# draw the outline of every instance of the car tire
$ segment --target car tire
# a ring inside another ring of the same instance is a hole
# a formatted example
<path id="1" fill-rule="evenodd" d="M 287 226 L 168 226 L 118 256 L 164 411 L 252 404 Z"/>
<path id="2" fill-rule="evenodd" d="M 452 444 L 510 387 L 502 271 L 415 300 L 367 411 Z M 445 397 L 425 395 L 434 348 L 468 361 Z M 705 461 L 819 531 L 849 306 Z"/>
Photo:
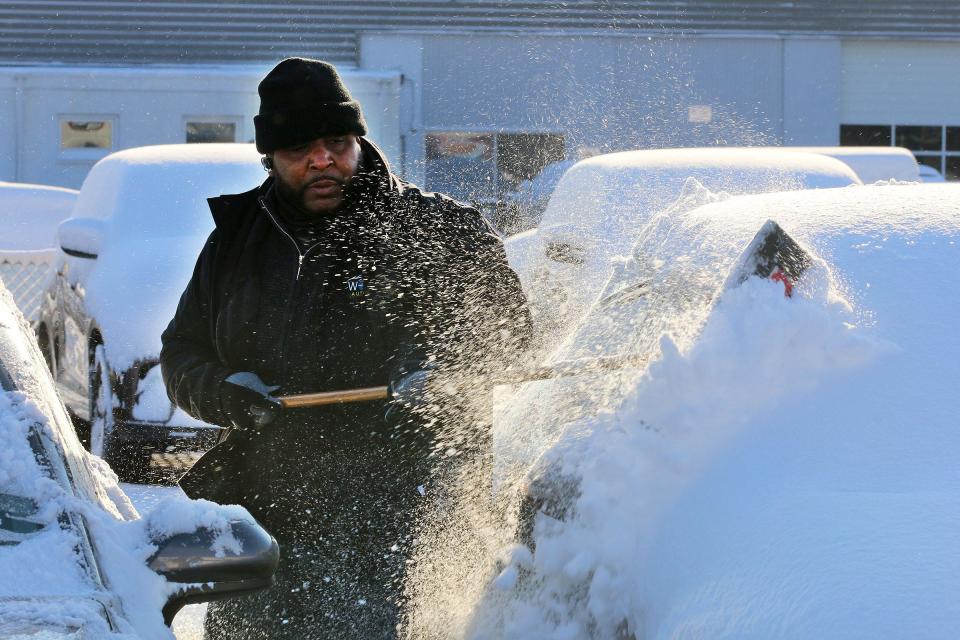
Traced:
<path id="1" fill-rule="evenodd" d="M 121 480 L 136 482 L 148 475 L 153 450 L 138 443 L 118 443 L 113 436 L 115 416 L 114 408 L 117 404 L 116 388 L 106 356 L 104 345 L 101 341 L 91 341 L 89 376 L 90 436 L 90 451 L 95 455 L 102 457 L 111 467 Z"/>

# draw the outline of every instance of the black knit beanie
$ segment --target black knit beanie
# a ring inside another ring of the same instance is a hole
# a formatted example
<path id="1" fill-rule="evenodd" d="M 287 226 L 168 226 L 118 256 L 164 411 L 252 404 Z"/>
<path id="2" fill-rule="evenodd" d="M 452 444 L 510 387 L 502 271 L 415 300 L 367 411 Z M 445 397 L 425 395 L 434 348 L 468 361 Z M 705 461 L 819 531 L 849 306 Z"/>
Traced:
<path id="1" fill-rule="evenodd" d="M 352 133 L 358 135 L 366 135 L 367 131 L 359 103 L 353 100 L 334 67 L 323 61 L 301 58 L 287 58 L 279 63 L 260 83 L 258 89 L 261 101 L 258 115 L 254 117 L 257 150 L 261 153 L 268 153 L 326 136 Z"/>

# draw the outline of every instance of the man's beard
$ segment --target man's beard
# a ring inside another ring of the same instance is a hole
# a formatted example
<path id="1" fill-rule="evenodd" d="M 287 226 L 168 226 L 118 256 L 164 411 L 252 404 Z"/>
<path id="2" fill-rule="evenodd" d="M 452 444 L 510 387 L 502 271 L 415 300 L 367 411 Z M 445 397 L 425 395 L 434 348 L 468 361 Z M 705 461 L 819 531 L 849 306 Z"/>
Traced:
<path id="1" fill-rule="evenodd" d="M 303 215 L 318 215 L 326 213 L 331 213 L 341 208 L 345 200 L 348 186 L 348 181 L 336 176 L 323 175 L 311 179 L 298 189 L 293 187 L 284 181 L 279 175 L 275 173 L 275 182 L 279 198 L 287 205 L 294 208 Z M 322 180 L 332 180 L 340 185 L 340 199 L 336 206 L 319 211 L 312 211 L 307 204 L 307 195 L 311 185 Z"/>

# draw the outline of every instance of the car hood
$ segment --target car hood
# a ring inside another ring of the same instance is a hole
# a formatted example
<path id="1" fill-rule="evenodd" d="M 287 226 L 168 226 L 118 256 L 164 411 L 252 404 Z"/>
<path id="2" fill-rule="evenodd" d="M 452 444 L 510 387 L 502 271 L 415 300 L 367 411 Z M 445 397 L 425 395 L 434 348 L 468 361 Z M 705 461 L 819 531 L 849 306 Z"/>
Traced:
<path id="1" fill-rule="evenodd" d="M 190 278 L 198 255 L 208 236 L 204 235 L 154 238 L 135 243 L 107 245 L 97 259 L 97 264 L 87 279 L 85 299 L 86 309 L 98 326 L 104 339 L 108 360 L 113 370 L 124 370 L 138 360 L 159 357 L 161 345 L 160 336 L 173 316 L 180 297 Z"/>

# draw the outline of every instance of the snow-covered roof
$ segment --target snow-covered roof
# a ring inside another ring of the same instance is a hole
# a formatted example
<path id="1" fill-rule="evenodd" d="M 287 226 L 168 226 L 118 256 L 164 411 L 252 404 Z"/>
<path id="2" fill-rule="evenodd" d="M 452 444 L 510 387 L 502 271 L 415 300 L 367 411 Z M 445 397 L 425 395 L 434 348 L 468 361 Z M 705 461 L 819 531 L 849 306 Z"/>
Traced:
<path id="1" fill-rule="evenodd" d="M 767 147 L 751 148 L 706 148 L 643 150 L 599 155 L 579 162 L 566 172 L 556 188 L 540 225 L 541 229 L 568 224 L 604 232 L 621 237 L 623 224 L 635 225 L 675 200 L 688 178 L 693 178 L 714 192 L 745 193 L 840 187 L 861 183 L 855 173 L 844 163 L 822 155 Z"/>
<path id="2" fill-rule="evenodd" d="M 821 154 L 840 160 L 852 168 L 865 185 L 885 180 L 916 182 L 920 180 L 918 163 L 911 151 L 901 147 L 844 147 L 788 147 L 784 149 Z"/>
<path id="3" fill-rule="evenodd" d="M 209 220 L 209 212 L 199 215 L 205 208 L 205 198 L 231 192 L 247 190 L 255 186 L 266 177 L 259 163 L 259 156 L 253 144 L 178 144 L 140 147 L 114 153 L 97 162 L 87 175 L 81 188 L 74 212 L 75 217 L 128 219 L 136 226 L 146 225 L 151 232 L 167 235 L 189 235 Z"/>

